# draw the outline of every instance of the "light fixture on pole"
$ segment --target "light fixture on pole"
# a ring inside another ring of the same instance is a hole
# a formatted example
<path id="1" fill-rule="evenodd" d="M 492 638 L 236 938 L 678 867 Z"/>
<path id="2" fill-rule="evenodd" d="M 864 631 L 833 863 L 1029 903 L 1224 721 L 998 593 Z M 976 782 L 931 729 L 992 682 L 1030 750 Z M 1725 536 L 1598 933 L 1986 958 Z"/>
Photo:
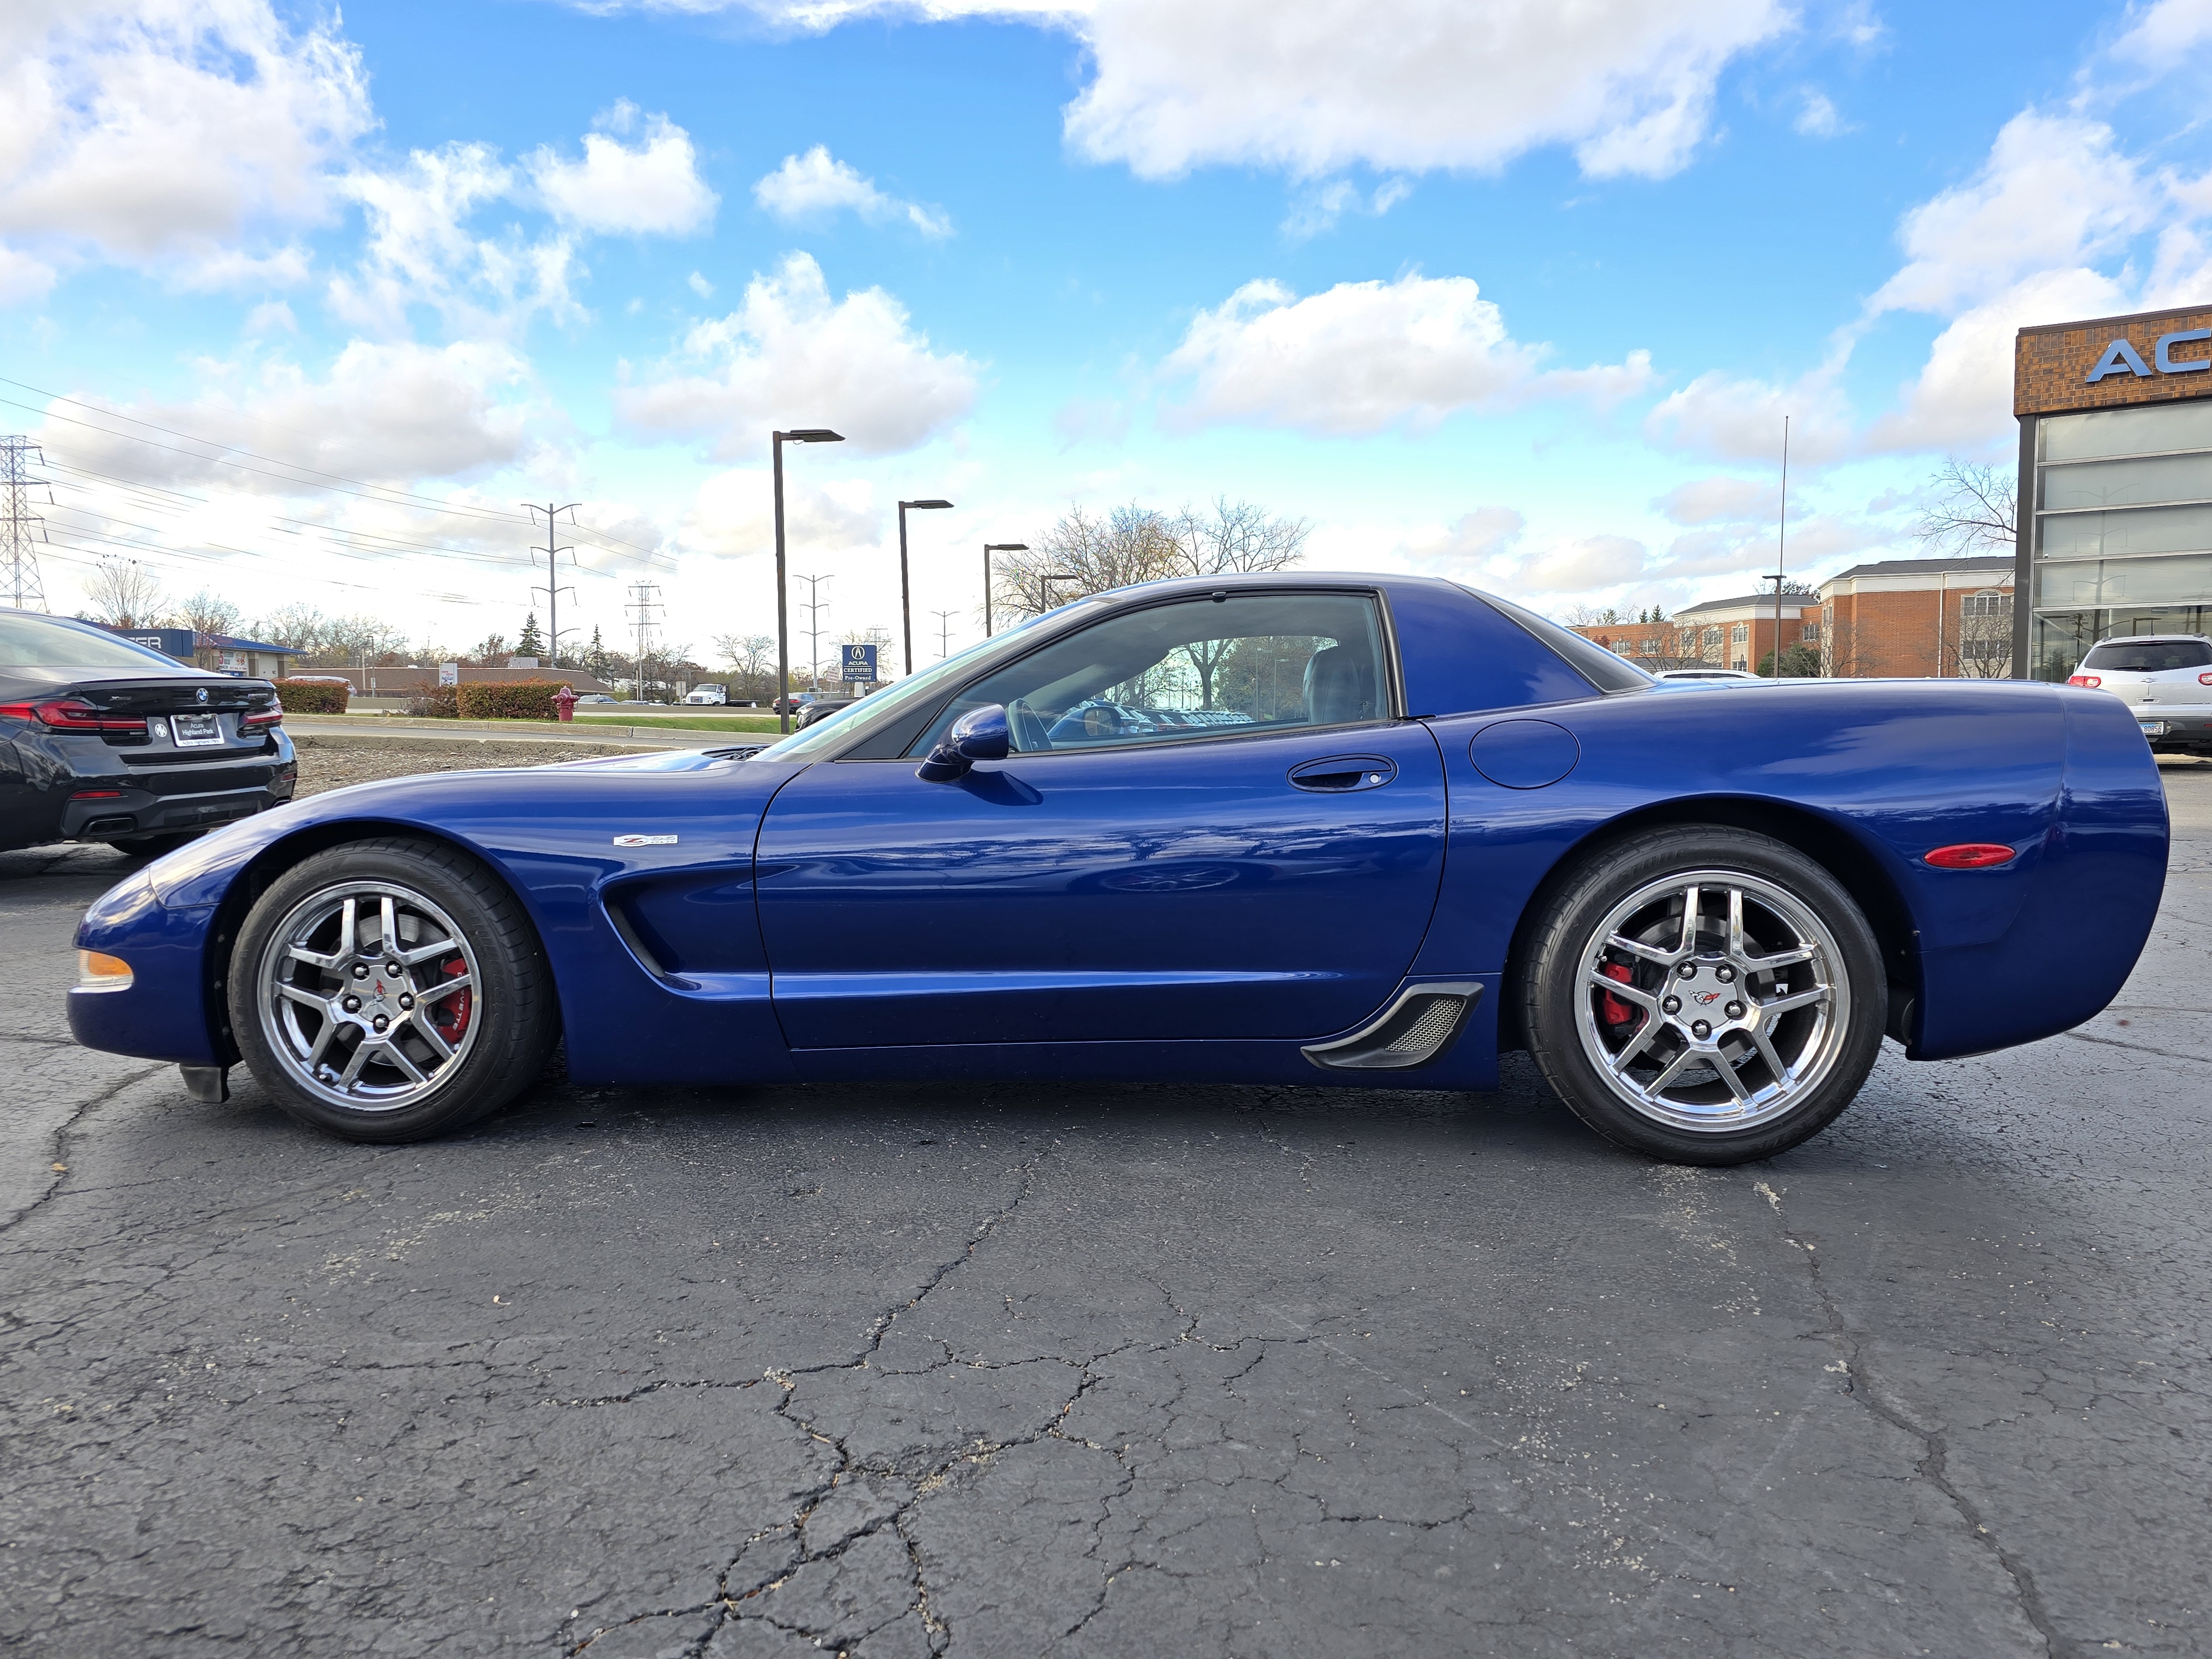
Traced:
<path id="1" fill-rule="evenodd" d="M 945 509 L 954 507 L 948 500 L 898 501 L 902 604 L 903 641 L 902 672 L 909 676 L 915 671 L 913 656 L 906 514 L 908 509 Z"/>
<path id="2" fill-rule="evenodd" d="M 779 672 L 775 699 L 780 715 L 780 731 L 787 735 L 791 729 L 788 695 L 788 645 L 784 493 L 781 449 L 784 442 L 811 443 L 842 441 L 842 435 L 825 428 L 772 432 L 774 516 L 779 658 Z"/>
<path id="3" fill-rule="evenodd" d="M 1024 551 L 1029 550 L 1025 544 L 985 544 L 983 550 L 984 554 L 986 633 L 988 638 L 993 634 L 992 587 L 993 584 L 991 556 L 994 551 L 1006 550 Z"/>

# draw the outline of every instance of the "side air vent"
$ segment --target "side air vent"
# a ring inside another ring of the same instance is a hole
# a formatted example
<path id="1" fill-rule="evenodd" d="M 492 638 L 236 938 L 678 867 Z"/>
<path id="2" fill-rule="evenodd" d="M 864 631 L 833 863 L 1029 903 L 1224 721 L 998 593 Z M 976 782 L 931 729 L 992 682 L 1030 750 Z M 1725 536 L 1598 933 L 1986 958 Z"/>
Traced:
<path id="1" fill-rule="evenodd" d="M 1445 1052 L 1458 1036 L 1483 990 L 1480 981 L 1435 981 L 1407 988 L 1375 1022 L 1346 1037 L 1302 1048 L 1302 1054 L 1316 1066 L 1327 1069 L 1408 1070 L 1430 1062 Z"/>

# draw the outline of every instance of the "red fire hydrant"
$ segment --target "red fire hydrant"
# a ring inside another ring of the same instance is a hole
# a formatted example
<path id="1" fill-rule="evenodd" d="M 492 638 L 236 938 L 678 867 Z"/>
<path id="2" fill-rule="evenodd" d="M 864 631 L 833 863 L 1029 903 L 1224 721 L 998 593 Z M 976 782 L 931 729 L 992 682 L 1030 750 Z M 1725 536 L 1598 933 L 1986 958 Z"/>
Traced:
<path id="1" fill-rule="evenodd" d="M 572 688 L 564 684 L 554 696 L 553 700 L 556 708 L 557 720 L 562 722 L 573 721 L 573 710 L 579 698 Z"/>

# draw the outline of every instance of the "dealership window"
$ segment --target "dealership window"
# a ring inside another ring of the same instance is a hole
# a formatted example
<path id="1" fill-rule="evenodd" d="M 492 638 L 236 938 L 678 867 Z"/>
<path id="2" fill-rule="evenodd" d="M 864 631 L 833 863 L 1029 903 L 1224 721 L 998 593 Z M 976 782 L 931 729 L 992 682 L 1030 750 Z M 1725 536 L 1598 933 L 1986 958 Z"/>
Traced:
<path id="1" fill-rule="evenodd" d="M 2037 678 L 2058 681 L 2069 676 L 2090 646 L 2104 637 L 2204 631 L 2212 622 L 2212 398 L 2042 416 L 2036 426 L 2032 501 L 2034 511 L 2030 672 Z M 2009 616 L 2012 596 L 1988 589 L 1962 602 L 1962 615 L 1970 618 Z"/>

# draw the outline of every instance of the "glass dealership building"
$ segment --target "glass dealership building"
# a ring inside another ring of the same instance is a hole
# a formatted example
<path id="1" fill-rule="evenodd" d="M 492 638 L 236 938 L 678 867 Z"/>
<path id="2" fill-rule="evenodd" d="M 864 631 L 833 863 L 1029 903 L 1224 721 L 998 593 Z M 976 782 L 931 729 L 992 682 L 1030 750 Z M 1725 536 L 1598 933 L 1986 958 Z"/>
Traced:
<path id="1" fill-rule="evenodd" d="M 2212 307 L 2045 325 L 2021 330 L 2016 344 L 2015 412 L 2021 423 L 2018 535 L 2013 659 L 2016 673 L 2040 679 L 2064 679 L 2094 641 L 2114 635 L 2212 633 Z"/>

